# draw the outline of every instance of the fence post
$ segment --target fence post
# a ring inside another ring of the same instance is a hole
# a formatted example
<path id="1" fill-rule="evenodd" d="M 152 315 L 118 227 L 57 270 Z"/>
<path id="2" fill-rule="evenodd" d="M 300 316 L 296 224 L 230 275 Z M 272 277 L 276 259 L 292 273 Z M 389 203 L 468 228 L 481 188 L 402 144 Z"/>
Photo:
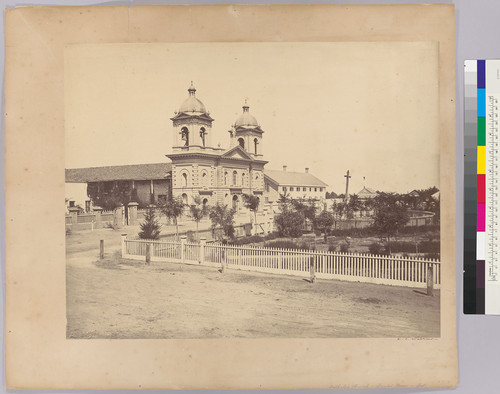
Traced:
<path id="1" fill-rule="evenodd" d="M 99 228 L 102 227 L 101 224 L 101 216 L 102 208 L 98 207 L 94 207 L 95 221 L 95 228 Z"/>
<path id="2" fill-rule="evenodd" d="M 199 260 L 199 264 L 204 263 L 205 259 L 205 253 L 206 237 L 201 237 L 200 240 L 200 247 Z"/>
<path id="3" fill-rule="evenodd" d="M 126 233 L 122 233 L 121 236 L 121 248 L 122 258 L 124 258 L 126 254 L 126 238 L 127 234 Z"/>
<path id="4" fill-rule="evenodd" d="M 315 256 L 311 256 L 310 259 L 310 283 L 314 283 L 315 281 L 316 276 L 315 271 Z"/>
<path id="5" fill-rule="evenodd" d="M 151 245 L 152 244 L 148 243 L 146 245 L 146 264 L 149 265 L 151 260 Z"/>
<path id="6" fill-rule="evenodd" d="M 184 235 L 180 237 L 181 243 L 181 262 L 184 263 L 185 259 L 185 246 L 187 238 L 188 237 Z"/>
<path id="7" fill-rule="evenodd" d="M 278 252 L 278 269 L 282 270 L 283 268 L 283 257 L 282 252 Z"/>
<path id="8" fill-rule="evenodd" d="M 429 296 L 433 296 L 433 267 L 432 263 L 428 263 L 427 276 L 427 295 Z"/>
<path id="9" fill-rule="evenodd" d="M 104 240 L 100 240 L 100 259 L 102 260 L 104 257 Z"/>

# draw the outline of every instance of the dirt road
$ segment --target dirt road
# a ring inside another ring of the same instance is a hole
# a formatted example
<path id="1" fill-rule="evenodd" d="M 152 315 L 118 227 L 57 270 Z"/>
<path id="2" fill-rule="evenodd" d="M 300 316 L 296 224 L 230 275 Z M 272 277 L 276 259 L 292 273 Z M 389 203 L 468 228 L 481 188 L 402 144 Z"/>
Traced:
<path id="1" fill-rule="evenodd" d="M 207 338 L 242 337 L 439 337 L 439 291 L 435 291 L 434 297 L 428 297 L 420 291 L 408 288 L 327 280 L 320 280 L 312 284 L 300 278 L 228 270 L 223 274 L 212 268 L 197 266 L 186 266 L 170 263 L 154 263 L 149 266 L 137 261 L 123 260 L 119 257 L 120 231 L 102 229 L 98 232 L 73 234 L 67 238 L 67 338 Z M 99 261 L 99 239 L 105 239 L 106 259 Z"/>

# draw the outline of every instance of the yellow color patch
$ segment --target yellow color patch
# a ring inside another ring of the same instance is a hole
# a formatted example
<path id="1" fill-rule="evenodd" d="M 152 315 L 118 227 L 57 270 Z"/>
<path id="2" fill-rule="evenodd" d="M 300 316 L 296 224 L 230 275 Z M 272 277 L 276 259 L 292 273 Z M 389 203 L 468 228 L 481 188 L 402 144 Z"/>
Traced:
<path id="1" fill-rule="evenodd" d="M 486 147 L 484 146 L 478 146 L 477 149 L 477 174 L 485 174 L 486 166 Z"/>

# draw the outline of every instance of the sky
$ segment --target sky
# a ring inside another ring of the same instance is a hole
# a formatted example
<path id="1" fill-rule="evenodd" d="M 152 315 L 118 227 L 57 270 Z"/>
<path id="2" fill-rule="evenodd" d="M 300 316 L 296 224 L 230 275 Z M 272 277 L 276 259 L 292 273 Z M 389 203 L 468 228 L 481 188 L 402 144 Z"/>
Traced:
<path id="1" fill-rule="evenodd" d="M 303 172 L 305 168 L 329 185 L 327 191 L 345 192 L 345 172 L 350 170 L 350 193 L 358 192 L 364 186 L 383 191 L 405 192 L 439 185 L 439 162 L 438 47 L 434 42 L 346 42 L 310 43 L 188 43 L 68 45 L 65 49 L 65 150 L 67 168 L 164 162 L 170 161 L 164 156 L 171 151 L 173 131 L 171 118 L 188 95 L 187 90 L 193 80 L 197 98 L 203 102 L 213 118 L 212 141 L 229 148 L 229 130 L 242 111 L 245 99 L 264 132 L 262 148 L 267 169 L 280 169 L 286 164 L 289 171 Z"/>

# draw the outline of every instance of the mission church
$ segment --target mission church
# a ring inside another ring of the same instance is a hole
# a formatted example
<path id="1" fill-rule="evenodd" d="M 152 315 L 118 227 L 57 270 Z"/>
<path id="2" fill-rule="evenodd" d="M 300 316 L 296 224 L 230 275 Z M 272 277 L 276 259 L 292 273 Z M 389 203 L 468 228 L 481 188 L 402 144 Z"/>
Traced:
<path id="1" fill-rule="evenodd" d="M 66 169 L 66 183 L 82 183 L 109 190 L 117 182 L 127 182 L 131 190 L 135 189 L 140 205 L 145 205 L 170 197 L 181 197 L 185 204 L 192 204 L 195 198 L 199 196 L 204 205 L 227 205 L 239 212 L 243 211 L 242 194 L 252 194 L 258 196 L 261 202 L 259 210 L 266 204 L 275 204 L 281 195 L 288 195 L 295 198 L 311 198 L 322 203 L 324 199 L 327 185 L 310 173 L 307 168 L 302 172 L 288 172 L 285 165 L 282 171 L 265 170 L 266 161 L 263 155 L 264 131 L 251 113 L 246 102 L 241 113 L 229 130 L 230 138 L 230 148 L 224 149 L 215 145 L 212 128 L 214 120 L 203 103 L 196 96 L 196 90 L 191 82 L 187 97 L 171 119 L 173 124 L 173 142 L 172 151 L 166 155 L 172 163 L 163 163 Z M 85 203 L 85 211 L 92 210 L 92 203 L 88 199 Z"/>

